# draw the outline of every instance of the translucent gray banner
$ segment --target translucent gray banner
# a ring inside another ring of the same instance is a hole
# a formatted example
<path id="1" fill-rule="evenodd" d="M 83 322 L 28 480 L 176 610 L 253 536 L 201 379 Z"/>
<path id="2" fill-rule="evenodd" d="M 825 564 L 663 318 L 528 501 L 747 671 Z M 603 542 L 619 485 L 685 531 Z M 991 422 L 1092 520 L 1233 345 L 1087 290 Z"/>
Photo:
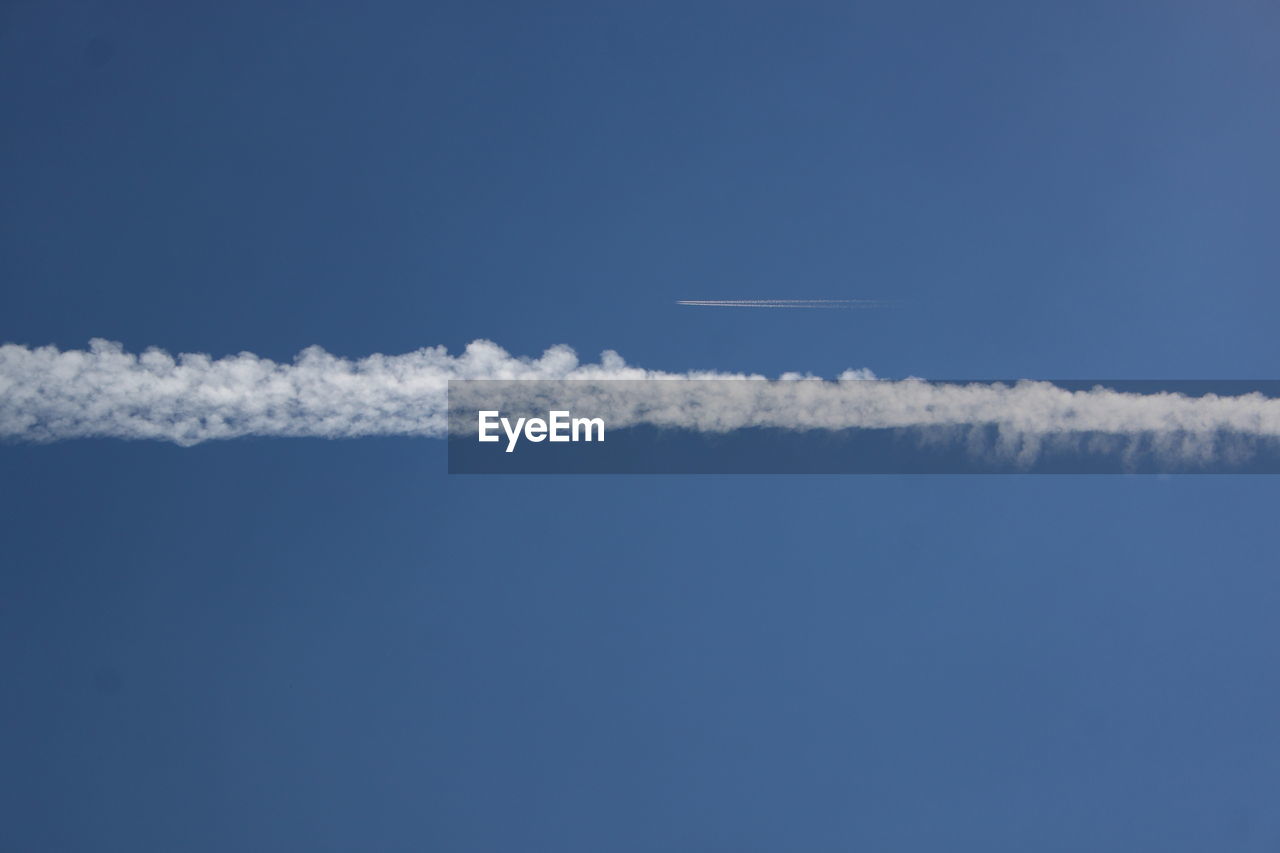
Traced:
<path id="1" fill-rule="evenodd" d="M 1133 380 L 1007 381 L 680 379 L 586 380 L 470 380 L 449 382 L 449 469 L 451 473 L 1174 473 L 1280 473 L 1280 381 Z"/>

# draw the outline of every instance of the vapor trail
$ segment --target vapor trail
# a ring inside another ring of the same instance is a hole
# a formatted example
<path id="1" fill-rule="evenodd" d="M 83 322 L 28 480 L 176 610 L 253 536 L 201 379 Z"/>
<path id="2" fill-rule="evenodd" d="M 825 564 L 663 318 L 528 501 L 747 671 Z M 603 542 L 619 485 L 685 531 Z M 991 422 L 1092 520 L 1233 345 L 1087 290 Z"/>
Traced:
<path id="1" fill-rule="evenodd" d="M 489 341 L 474 341 L 456 356 L 439 346 L 400 355 L 345 359 L 311 346 L 289 363 L 278 363 L 247 352 L 216 359 L 195 353 L 174 357 L 155 348 L 133 355 L 117 344 L 95 339 L 87 351 L 0 345 L 0 439 L 39 441 L 92 437 L 165 440 L 184 445 L 237 436 L 308 436 L 334 438 L 379 435 L 444 436 L 448 421 L 447 383 L 451 379 L 631 380 L 757 380 L 736 382 L 565 382 L 555 406 L 581 409 L 607 419 L 611 428 L 642 423 L 718 433 L 759 426 L 789 429 L 899 428 L 959 430 L 991 426 L 1021 454 L 1035 454 L 1041 440 L 1065 436 L 1104 435 L 1139 438 L 1187 457 L 1214 453 L 1214 438 L 1224 433 L 1266 439 L 1280 438 L 1280 400 L 1255 393 L 1237 396 L 1126 393 L 1102 388 L 1074 392 L 1046 382 L 939 384 L 919 380 L 875 381 L 869 370 L 847 371 L 832 382 L 790 373 L 770 382 L 757 375 L 711 372 L 666 373 L 629 366 L 615 352 L 605 351 L 597 364 L 582 364 L 570 347 L 554 346 L 537 358 L 516 358 Z M 538 383 L 525 383 L 533 400 Z"/>
<path id="2" fill-rule="evenodd" d="M 676 304 L 686 306 L 711 307 L 774 308 L 804 308 L 809 309 L 832 308 L 865 308 L 888 307 L 895 304 L 892 300 L 874 299 L 710 299 L 706 300 L 678 300 Z"/>

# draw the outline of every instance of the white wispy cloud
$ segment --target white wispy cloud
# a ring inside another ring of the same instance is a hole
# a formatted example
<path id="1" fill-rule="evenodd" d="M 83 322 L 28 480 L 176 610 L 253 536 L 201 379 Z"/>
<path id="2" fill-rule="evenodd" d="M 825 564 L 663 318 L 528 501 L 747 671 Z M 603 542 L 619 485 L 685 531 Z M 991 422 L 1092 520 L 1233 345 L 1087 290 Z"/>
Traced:
<path id="1" fill-rule="evenodd" d="M 556 345 L 536 358 L 514 357 L 492 342 L 476 340 L 456 355 L 436 346 L 401 355 L 344 359 L 312 346 L 287 364 L 246 353 L 218 358 L 197 354 L 170 355 L 155 348 L 135 355 L 108 341 L 96 340 L 86 350 L 0 345 L 0 438 L 36 441 L 91 437 L 168 440 L 183 445 L 239 436 L 305 436 L 337 438 L 379 435 L 444 436 L 448 425 L 447 382 L 452 379 L 629 380 L 763 380 L 738 382 L 640 381 L 604 386 L 591 382 L 563 383 L 553 404 L 607 418 L 611 429 L 640 423 L 716 432 L 752 427 L 800 429 L 913 428 L 929 431 L 995 427 L 1010 453 L 1032 457 L 1045 442 L 1090 435 L 1141 437 L 1147 445 L 1180 455 L 1203 457 L 1216 451 L 1215 437 L 1224 433 L 1263 438 L 1280 438 L 1280 400 L 1256 394 L 1218 397 L 1128 393 L 1102 388 L 1074 392 L 1046 382 L 937 384 L 917 380 L 875 381 L 868 370 L 847 371 L 831 383 L 800 374 L 784 374 L 773 382 L 756 375 L 700 371 L 669 373 L 628 366 L 618 354 L 607 350 L 597 363 L 582 363 L 571 348 Z M 530 386 L 530 402 L 546 402 L 546 387 Z"/>

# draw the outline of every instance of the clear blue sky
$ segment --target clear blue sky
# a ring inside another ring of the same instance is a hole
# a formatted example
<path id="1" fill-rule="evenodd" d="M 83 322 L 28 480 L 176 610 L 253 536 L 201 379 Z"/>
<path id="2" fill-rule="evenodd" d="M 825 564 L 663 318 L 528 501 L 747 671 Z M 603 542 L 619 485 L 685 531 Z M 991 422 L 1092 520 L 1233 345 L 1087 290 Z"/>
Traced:
<path id="1" fill-rule="evenodd" d="M 192 448 L 98 440 L 0 448 L 0 849 L 65 851 L 1267 850 L 1280 843 L 1276 568 L 1276 478 L 446 477 L 442 441 L 235 440 Z M 489 338 L 522 355 L 565 342 L 590 359 L 606 347 L 645 367 L 954 377 L 1277 378 L 1280 6 L 1246 3 L 311 3 L 9 2 L 0 4 L 0 340 L 81 348 L 90 337 L 219 355 L 246 350 L 283 360 L 312 343 L 348 357 Z M 889 297 L 910 305 L 886 311 L 742 311 L 678 308 L 677 298 Z"/>

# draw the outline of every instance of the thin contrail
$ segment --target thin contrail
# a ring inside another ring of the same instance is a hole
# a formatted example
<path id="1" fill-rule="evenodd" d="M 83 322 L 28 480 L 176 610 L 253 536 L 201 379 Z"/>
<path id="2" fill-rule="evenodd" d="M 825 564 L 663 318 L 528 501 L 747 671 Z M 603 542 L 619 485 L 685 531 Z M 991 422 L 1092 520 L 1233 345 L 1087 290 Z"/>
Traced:
<path id="1" fill-rule="evenodd" d="M 685 306 L 708 307 L 811 309 L 837 309 L 889 307 L 896 304 L 893 300 L 877 299 L 701 299 L 699 300 L 678 300 L 676 304 Z"/>

